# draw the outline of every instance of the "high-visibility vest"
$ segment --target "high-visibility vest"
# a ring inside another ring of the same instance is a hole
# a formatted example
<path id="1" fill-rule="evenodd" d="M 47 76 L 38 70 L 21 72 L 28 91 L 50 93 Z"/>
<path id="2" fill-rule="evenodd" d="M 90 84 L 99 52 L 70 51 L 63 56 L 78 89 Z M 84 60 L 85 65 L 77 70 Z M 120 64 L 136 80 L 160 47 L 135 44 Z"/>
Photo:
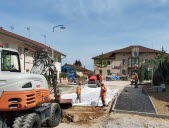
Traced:
<path id="1" fill-rule="evenodd" d="M 101 86 L 100 96 L 102 97 L 106 97 L 107 88 L 108 87 L 104 86 L 102 88 Z"/>
<path id="2" fill-rule="evenodd" d="M 79 94 L 77 95 L 81 94 L 81 86 L 79 84 L 76 90 L 76 94 Z"/>

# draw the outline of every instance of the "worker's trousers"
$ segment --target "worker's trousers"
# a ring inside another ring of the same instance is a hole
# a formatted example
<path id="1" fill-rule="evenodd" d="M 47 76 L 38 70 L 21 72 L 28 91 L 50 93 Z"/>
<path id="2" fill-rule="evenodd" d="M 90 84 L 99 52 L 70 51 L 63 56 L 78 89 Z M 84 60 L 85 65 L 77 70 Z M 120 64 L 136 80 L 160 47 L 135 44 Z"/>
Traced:
<path id="1" fill-rule="evenodd" d="M 135 80 L 135 88 L 138 88 L 138 80 Z"/>
<path id="2" fill-rule="evenodd" d="M 106 106 L 106 97 L 105 96 L 101 96 L 101 98 L 103 106 Z"/>
<path id="3" fill-rule="evenodd" d="M 81 94 L 77 94 L 77 99 L 76 97 L 75 103 L 79 102 L 78 101 L 78 99 L 80 104 L 81 102 Z"/>

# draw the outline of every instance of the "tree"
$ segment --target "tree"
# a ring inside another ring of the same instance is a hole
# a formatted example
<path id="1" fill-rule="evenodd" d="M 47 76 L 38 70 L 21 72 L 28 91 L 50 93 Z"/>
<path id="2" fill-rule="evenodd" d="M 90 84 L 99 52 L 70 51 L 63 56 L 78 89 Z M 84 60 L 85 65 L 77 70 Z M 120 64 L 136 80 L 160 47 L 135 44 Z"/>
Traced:
<path id="1" fill-rule="evenodd" d="M 103 68 L 107 67 L 108 63 L 107 65 L 107 61 L 103 54 L 103 52 L 99 59 L 95 62 L 95 66 L 99 68 L 101 68 L 101 72 L 102 72 L 102 68 Z"/>
<path id="2" fill-rule="evenodd" d="M 162 47 L 162 51 L 157 55 L 160 55 L 155 57 L 155 58 L 148 61 L 141 65 L 141 66 L 138 71 L 139 80 L 141 81 L 146 80 L 147 80 L 153 77 L 153 84 L 155 85 L 159 85 L 163 83 L 169 83 L 169 59 L 167 57 L 164 53 L 165 53 Z M 154 69 L 150 71 L 148 71 L 148 66 L 152 66 L 153 68 Z M 151 71 L 152 71 L 154 72 L 152 73 Z"/>
<path id="3" fill-rule="evenodd" d="M 63 72 L 59 74 L 60 78 L 66 78 L 67 76 L 65 72 Z"/>
<path id="4" fill-rule="evenodd" d="M 82 66 L 82 64 L 80 60 L 76 60 L 74 64 L 72 65 L 81 66 Z"/>
<path id="5" fill-rule="evenodd" d="M 156 55 L 155 59 L 163 59 L 167 56 L 165 56 L 166 52 L 163 47 L 162 45 L 161 51 L 159 51 Z"/>
<path id="6" fill-rule="evenodd" d="M 73 65 L 78 65 L 78 62 L 77 59 Z"/>
<path id="7" fill-rule="evenodd" d="M 80 60 L 78 62 L 79 66 L 82 66 L 82 64 Z"/>

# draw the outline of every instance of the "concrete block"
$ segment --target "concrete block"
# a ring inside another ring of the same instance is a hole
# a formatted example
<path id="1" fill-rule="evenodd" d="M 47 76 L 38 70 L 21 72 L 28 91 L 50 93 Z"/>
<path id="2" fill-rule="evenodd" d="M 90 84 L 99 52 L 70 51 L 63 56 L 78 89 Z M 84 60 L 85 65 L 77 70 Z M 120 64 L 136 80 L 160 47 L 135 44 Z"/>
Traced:
<path id="1" fill-rule="evenodd" d="M 153 86 L 153 92 L 162 92 L 162 90 L 163 90 L 161 86 Z"/>
<path id="2" fill-rule="evenodd" d="M 162 92 L 165 92 L 166 91 L 166 87 L 165 84 L 160 84 L 160 85 L 162 88 Z"/>

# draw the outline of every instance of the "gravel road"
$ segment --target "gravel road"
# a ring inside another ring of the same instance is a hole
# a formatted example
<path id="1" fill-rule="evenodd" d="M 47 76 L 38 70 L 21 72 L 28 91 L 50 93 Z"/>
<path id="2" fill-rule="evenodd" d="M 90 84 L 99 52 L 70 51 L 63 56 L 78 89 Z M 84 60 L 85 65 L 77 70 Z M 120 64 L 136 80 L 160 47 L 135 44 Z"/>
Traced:
<path id="1" fill-rule="evenodd" d="M 101 119 L 93 121 L 93 123 L 86 124 L 70 123 L 69 124 L 61 123 L 60 124 L 57 128 L 66 128 L 64 127 L 71 128 L 169 128 L 169 119 L 165 119 L 149 117 L 142 116 L 129 114 L 116 113 L 112 113 L 106 117 L 102 117 Z"/>
<path id="2" fill-rule="evenodd" d="M 106 119 L 102 125 L 102 128 L 169 128 L 169 119 L 164 119 L 149 117 L 142 116 L 129 114 L 113 113 L 111 113 L 107 120 Z"/>
<path id="3" fill-rule="evenodd" d="M 113 113 L 113 112 L 107 115 L 106 114 L 102 116 L 102 117 L 98 119 L 90 120 L 89 123 L 85 124 L 81 123 L 67 123 L 69 124 L 64 123 L 60 123 L 58 127 L 57 125 L 57 128 L 169 128 L 169 119 L 165 119 L 150 117 L 143 116 L 130 114 L 117 113 Z M 105 82 L 105 85 L 112 89 L 117 89 L 117 88 L 121 90 L 126 86 L 124 85 L 128 85 L 130 83 L 127 81 L 113 81 L 109 82 Z"/>

